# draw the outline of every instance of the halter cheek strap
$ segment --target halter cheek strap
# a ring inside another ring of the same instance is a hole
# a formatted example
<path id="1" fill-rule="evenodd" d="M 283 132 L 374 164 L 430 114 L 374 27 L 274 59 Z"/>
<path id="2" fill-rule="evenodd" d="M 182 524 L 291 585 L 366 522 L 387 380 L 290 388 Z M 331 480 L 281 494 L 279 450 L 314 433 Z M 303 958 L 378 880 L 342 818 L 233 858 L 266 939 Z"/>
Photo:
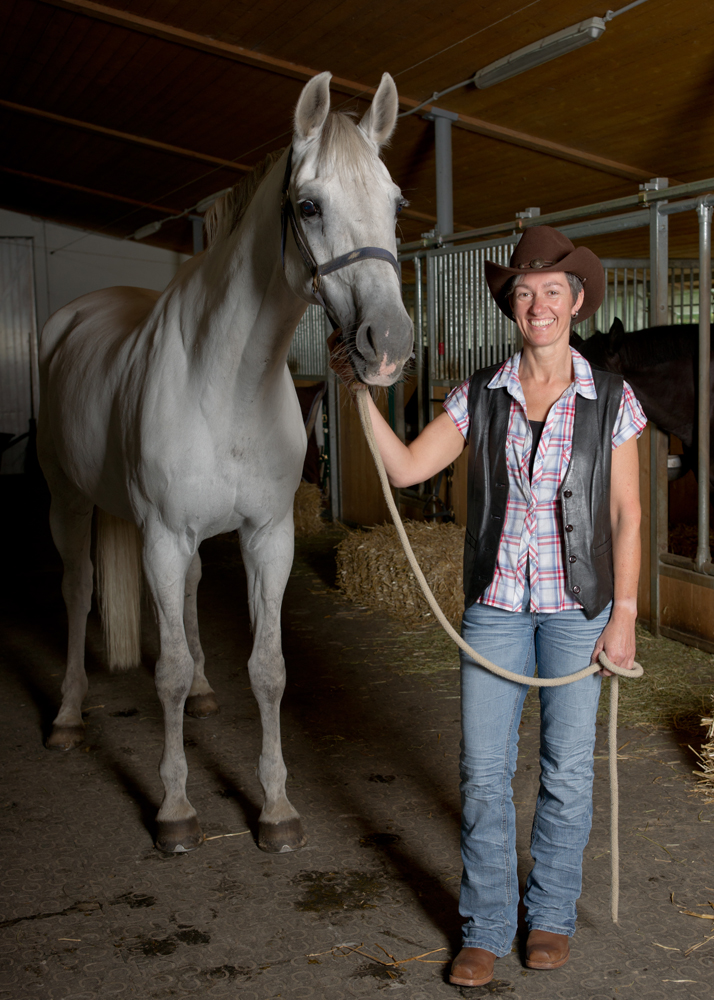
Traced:
<path id="1" fill-rule="evenodd" d="M 296 245 L 304 262 L 312 277 L 312 291 L 319 305 L 324 309 L 333 328 L 338 326 L 330 315 L 320 289 L 323 276 L 330 274 L 360 260 L 369 259 L 383 260 L 392 265 L 399 279 L 401 278 L 398 262 L 392 253 L 387 249 L 378 247 L 364 247 L 339 256 L 323 264 L 318 264 L 300 231 L 292 202 L 289 196 L 289 184 L 291 179 L 293 150 L 291 145 L 288 154 L 286 168 L 283 180 L 281 196 L 281 256 L 283 268 L 285 264 L 285 253 L 288 224 L 289 223 Z"/>

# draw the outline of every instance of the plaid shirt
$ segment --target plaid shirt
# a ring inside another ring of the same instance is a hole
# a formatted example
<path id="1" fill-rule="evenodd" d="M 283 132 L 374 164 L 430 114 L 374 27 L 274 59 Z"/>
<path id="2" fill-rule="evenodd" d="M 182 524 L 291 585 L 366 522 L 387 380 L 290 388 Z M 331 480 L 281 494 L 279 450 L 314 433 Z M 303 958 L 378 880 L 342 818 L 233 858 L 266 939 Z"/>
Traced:
<path id="1" fill-rule="evenodd" d="M 559 490 L 571 458 L 576 392 L 589 399 L 597 398 L 590 365 L 580 354 L 571 348 L 575 379 L 551 408 L 544 425 L 531 480 L 528 472 L 533 435 L 527 417 L 526 404 L 519 376 L 520 352 L 508 359 L 488 384 L 487 389 L 505 387 L 512 398 L 506 444 L 509 491 L 506 512 L 493 581 L 479 599 L 481 603 L 517 613 L 523 606 L 526 569 L 529 564 L 531 611 L 549 613 L 582 608 L 567 595 L 560 518 Z M 613 429 L 612 442 L 613 450 L 636 434 L 639 438 L 646 424 L 646 418 L 630 386 L 625 381 L 619 412 Z M 451 392 L 444 403 L 444 408 L 466 440 L 469 432 L 468 380 Z"/>

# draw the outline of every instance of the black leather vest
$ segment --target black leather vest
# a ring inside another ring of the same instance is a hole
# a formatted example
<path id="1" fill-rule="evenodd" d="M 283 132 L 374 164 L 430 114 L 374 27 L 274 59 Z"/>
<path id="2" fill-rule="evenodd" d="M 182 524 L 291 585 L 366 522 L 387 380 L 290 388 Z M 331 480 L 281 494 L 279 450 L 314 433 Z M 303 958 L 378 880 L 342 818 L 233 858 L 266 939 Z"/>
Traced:
<path id="1" fill-rule="evenodd" d="M 610 509 L 610 482 L 613 430 L 621 402 L 623 379 L 619 376 L 592 368 L 592 372 L 598 399 L 592 400 L 577 394 L 571 460 L 560 488 L 563 558 L 566 574 L 566 591 L 573 600 L 580 603 L 588 619 L 596 617 L 613 597 L 613 572 Z M 490 389 L 486 387 L 503 363 L 475 372 L 469 386 L 468 407 L 470 417 L 467 526 L 464 556 L 464 587 L 467 606 L 473 604 L 492 582 L 505 518 L 508 493 L 508 476 L 505 446 L 512 398 L 505 387 Z"/>

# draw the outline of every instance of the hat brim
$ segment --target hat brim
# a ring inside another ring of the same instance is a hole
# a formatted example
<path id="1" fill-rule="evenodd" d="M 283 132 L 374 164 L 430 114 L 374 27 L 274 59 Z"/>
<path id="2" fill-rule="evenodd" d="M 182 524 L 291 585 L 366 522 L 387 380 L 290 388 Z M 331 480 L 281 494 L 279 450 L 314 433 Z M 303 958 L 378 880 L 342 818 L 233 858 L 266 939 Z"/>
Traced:
<path id="1" fill-rule="evenodd" d="M 583 281 L 584 299 L 577 317 L 577 322 L 587 319 L 595 313 L 603 301 L 605 290 L 605 275 L 599 259 L 592 251 L 585 247 L 578 247 L 572 252 L 553 264 L 545 267 L 535 269 L 503 266 L 490 261 L 485 261 L 485 277 L 493 298 L 503 313 L 510 319 L 514 319 L 508 299 L 504 295 L 505 286 L 513 276 L 522 275 L 568 272 L 576 275 Z"/>

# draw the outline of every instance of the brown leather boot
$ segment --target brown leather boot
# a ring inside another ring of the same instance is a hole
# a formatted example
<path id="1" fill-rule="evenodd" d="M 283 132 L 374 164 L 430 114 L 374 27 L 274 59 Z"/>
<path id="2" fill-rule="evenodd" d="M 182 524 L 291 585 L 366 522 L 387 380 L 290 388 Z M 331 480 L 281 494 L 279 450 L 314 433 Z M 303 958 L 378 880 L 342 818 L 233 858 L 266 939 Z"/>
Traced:
<path id="1" fill-rule="evenodd" d="M 526 966 L 533 969 L 550 970 L 562 967 L 569 959 L 569 939 L 567 935 L 534 929 L 529 933 L 526 948 Z"/>
<path id="2" fill-rule="evenodd" d="M 453 961 L 449 981 L 454 984 L 473 987 L 483 985 L 493 980 L 493 972 L 496 955 L 484 949 L 469 947 L 464 947 Z"/>

